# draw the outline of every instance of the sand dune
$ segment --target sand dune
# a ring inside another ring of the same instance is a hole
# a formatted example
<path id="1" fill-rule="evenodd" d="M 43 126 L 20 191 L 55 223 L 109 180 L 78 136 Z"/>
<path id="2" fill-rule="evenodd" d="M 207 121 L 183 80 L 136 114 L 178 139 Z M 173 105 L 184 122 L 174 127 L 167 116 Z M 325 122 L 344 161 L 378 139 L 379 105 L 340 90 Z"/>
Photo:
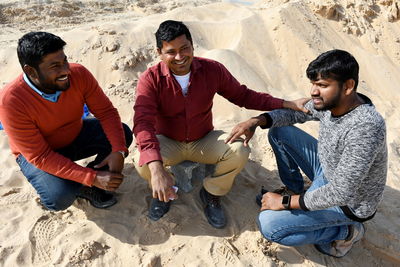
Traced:
<path id="1" fill-rule="evenodd" d="M 195 55 L 219 60 L 243 83 L 253 89 L 288 99 L 309 96 L 309 82 L 305 75 L 305 69 L 310 61 L 323 51 L 335 48 L 348 50 L 357 58 L 361 67 L 359 91 L 369 96 L 386 120 L 388 132 L 389 162 L 388 180 L 383 201 L 374 219 L 366 223 L 367 232 L 364 239 L 344 258 L 336 259 L 321 255 L 311 245 L 293 248 L 280 246 L 266 241 L 259 233 L 255 221 L 258 211 L 254 198 L 262 184 L 270 190 L 280 185 L 273 153 L 267 144 L 265 131 L 257 131 L 253 141 L 251 159 L 237 178 L 233 189 L 223 200 L 230 221 L 226 229 L 215 230 L 205 220 L 198 195 L 199 182 L 191 193 L 182 193 L 166 217 L 155 223 L 146 218 L 150 194 L 147 184 L 139 178 L 130 159 L 126 163 L 124 184 L 118 189 L 119 203 L 108 210 L 97 210 L 83 200 L 77 200 L 73 206 L 62 212 L 49 212 L 42 208 L 35 192 L 20 171 L 9 149 L 6 134 L 0 130 L 0 265 L 5 266 L 282 266 L 400 266 L 400 107 L 399 85 L 400 81 L 400 2 L 388 0 L 331 0 L 327 1 L 263 0 L 252 5 L 208 0 L 196 1 L 161 1 L 157 0 L 121 1 L 67 0 L 61 1 L 43 0 L 13 1 L 5 0 L 0 5 L 0 86 L 4 85 L 21 72 L 16 55 L 16 44 L 19 37 L 31 30 L 45 30 L 60 35 L 67 43 L 66 52 L 70 62 L 82 63 L 92 72 L 120 112 L 123 121 L 132 126 L 133 106 L 138 75 L 159 60 L 155 52 L 154 34 L 160 22 L 169 19 L 182 20 L 191 30 L 194 39 Z M 228 131 L 238 122 L 259 113 L 238 108 L 219 96 L 214 102 L 214 121 L 216 128 Z M 316 136 L 318 124 L 309 123 L 300 126 Z"/>

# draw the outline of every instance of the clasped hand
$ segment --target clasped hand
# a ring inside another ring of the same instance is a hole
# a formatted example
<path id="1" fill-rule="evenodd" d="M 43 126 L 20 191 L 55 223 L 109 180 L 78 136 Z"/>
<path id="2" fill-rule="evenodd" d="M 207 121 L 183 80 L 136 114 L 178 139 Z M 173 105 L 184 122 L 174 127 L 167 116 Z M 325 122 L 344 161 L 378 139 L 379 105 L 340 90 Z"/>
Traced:
<path id="1" fill-rule="evenodd" d="M 261 200 L 261 211 L 266 210 L 281 210 L 285 209 L 283 205 L 282 204 L 282 196 L 279 194 L 271 192 L 268 192 L 264 194 Z"/>
<path id="2" fill-rule="evenodd" d="M 112 152 L 101 162 L 93 167 L 97 168 L 101 168 L 105 166 L 108 166 L 109 171 L 98 171 L 94 180 L 93 185 L 99 188 L 110 191 L 115 191 L 119 187 L 122 182 L 124 177 L 121 172 L 122 172 L 124 165 L 124 157 L 118 152 Z"/>

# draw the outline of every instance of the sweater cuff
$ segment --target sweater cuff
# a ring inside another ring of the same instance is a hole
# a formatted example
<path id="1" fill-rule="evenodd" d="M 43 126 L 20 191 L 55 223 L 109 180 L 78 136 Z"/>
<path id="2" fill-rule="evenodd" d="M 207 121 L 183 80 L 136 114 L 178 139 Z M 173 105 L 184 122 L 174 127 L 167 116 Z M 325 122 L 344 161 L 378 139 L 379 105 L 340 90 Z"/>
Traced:
<path id="1" fill-rule="evenodd" d="M 299 202 L 300 208 L 304 211 L 309 211 L 309 210 L 306 206 L 304 201 L 304 197 L 305 193 L 302 193 L 299 198 Z"/>
<path id="2" fill-rule="evenodd" d="M 266 129 L 271 127 L 273 122 L 271 117 L 268 113 L 264 113 L 259 115 L 264 117 L 266 121 L 266 125 L 262 126 L 260 126 L 260 128 L 265 129 Z"/>
<path id="3" fill-rule="evenodd" d="M 81 183 L 84 185 L 92 187 L 90 186 L 92 186 L 97 174 L 97 172 L 89 168 L 88 167 L 89 171 L 88 174 L 85 176 Z"/>
<path id="4" fill-rule="evenodd" d="M 140 167 L 143 166 L 143 165 L 153 161 L 162 161 L 162 158 L 159 150 L 155 149 L 148 149 L 144 151 L 140 151 L 139 164 Z"/>

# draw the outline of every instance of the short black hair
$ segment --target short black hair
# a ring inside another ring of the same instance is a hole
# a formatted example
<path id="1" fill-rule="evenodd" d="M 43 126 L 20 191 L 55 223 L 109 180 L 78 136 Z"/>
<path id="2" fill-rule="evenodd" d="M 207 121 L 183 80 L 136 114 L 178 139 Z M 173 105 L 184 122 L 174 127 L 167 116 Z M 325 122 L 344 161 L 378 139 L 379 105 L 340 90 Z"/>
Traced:
<path id="1" fill-rule="evenodd" d="M 46 32 L 29 32 L 21 37 L 18 41 L 17 53 L 20 64 L 23 68 L 26 64 L 37 69 L 42 60 L 45 55 L 58 51 L 63 48 L 66 44 L 61 38 L 53 34 Z"/>
<path id="2" fill-rule="evenodd" d="M 312 81 L 316 81 L 319 76 L 323 79 L 331 78 L 339 82 L 341 87 L 347 80 L 352 79 L 355 81 L 355 85 L 354 90 L 356 90 L 358 85 L 359 77 L 359 65 L 356 60 L 351 54 L 346 51 L 342 50 L 335 49 L 323 53 L 310 63 L 306 71 L 308 78 Z"/>
<path id="3" fill-rule="evenodd" d="M 189 30 L 186 26 L 186 25 L 179 21 L 169 20 L 168 20 L 161 23 L 156 33 L 155 32 L 156 42 L 157 48 L 160 49 L 162 48 L 162 41 L 169 42 L 182 35 L 185 35 L 188 40 L 189 40 L 191 44 L 193 44 L 191 35 Z"/>

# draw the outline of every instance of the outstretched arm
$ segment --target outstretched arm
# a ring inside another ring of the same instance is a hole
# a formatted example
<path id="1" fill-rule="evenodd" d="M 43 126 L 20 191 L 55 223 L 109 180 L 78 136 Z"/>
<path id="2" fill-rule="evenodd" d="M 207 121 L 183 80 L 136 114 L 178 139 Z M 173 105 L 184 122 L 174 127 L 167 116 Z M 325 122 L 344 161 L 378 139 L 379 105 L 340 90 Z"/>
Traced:
<path id="1" fill-rule="evenodd" d="M 263 126 L 267 125 L 267 120 L 265 116 L 261 115 L 259 116 L 250 118 L 250 119 L 244 122 L 242 122 L 238 124 L 234 127 L 229 135 L 225 140 L 225 143 L 232 143 L 241 136 L 245 134 L 244 146 L 248 146 L 249 141 L 253 136 L 257 127 L 259 126 Z"/>

